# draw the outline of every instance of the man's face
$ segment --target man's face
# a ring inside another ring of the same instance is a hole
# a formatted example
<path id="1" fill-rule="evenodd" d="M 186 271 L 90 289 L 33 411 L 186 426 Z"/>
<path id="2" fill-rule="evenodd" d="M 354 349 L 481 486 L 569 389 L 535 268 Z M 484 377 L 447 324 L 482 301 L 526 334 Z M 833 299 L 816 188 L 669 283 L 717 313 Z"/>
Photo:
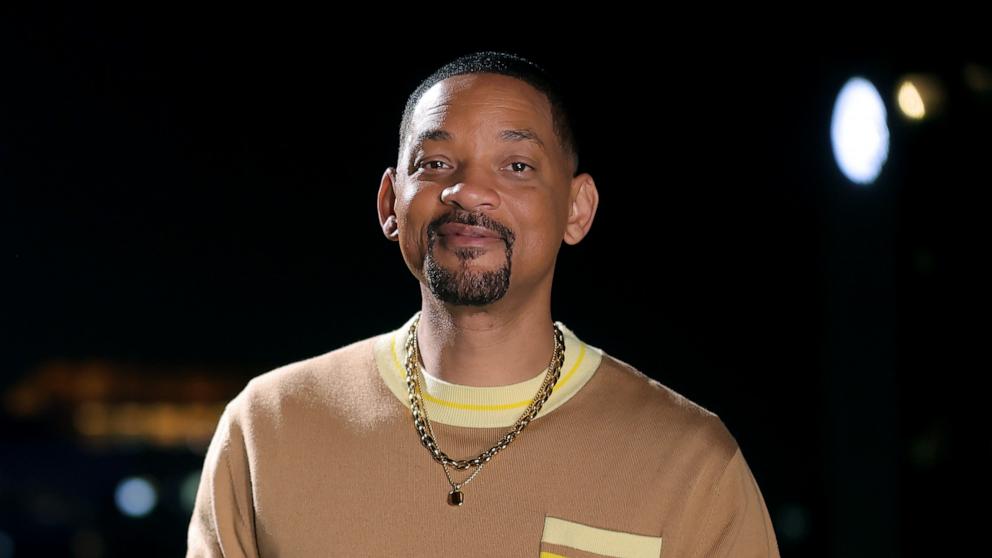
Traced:
<path id="1" fill-rule="evenodd" d="M 541 283 L 549 285 L 568 216 L 570 167 L 553 130 L 551 107 L 544 95 L 525 82 L 506 76 L 489 73 L 461 75 L 443 80 L 424 93 L 414 111 L 404 153 L 397 168 L 395 210 L 401 250 L 408 266 L 438 299 L 451 304 L 480 306 L 496 302 L 512 291 L 530 291 Z"/>

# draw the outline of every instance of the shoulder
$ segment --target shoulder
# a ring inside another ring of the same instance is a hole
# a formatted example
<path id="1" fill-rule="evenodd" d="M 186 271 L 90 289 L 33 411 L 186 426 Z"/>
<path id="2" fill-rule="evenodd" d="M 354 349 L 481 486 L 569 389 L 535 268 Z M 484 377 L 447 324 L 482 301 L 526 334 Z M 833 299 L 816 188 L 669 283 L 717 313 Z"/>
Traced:
<path id="1" fill-rule="evenodd" d="M 609 391 L 610 411 L 643 435 L 662 439 L 667 447 L 677 447 L 680 451 L 691 452 L 697 450 L 712 457 L 717 454 L 720 461 L 728 462 L 739 448 L 736 440 L 718 414 L 647 374 L 630 364 L 603 351 L 603 358 L 598 373 Z"/>
<path id="2" fill-rule="evenodd" d="M 373 348 L 375 342 L 382 334 L 361 339 L 318 355 L 288 363 L 260 374 L 250 379 L 244 388 L 228 404 L 229 412 L 245 420 L 249 420 L 263 416 L 271 420 L 289 418 L 294 414 L 310 410 L 328 408 L 328 402 L 361 390 L 367 383 L 375 366 Z"/>

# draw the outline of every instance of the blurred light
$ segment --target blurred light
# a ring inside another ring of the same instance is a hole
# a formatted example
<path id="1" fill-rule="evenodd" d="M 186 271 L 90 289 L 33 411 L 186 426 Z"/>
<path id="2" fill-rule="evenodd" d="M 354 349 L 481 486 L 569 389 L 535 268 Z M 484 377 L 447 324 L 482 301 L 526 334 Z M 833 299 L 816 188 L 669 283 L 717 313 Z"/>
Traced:
<path id="1" fill-rule="evenodd" d="M 910 80 L 905 80 L 899 88 L 897 98 L 899 107 L 904 115 L 912 119 L 920 120 L 926 115 L 926 109 L 922 97 L 914 84 Z"/>
<path id="2" fill-rule="evenodd" d="M 99 558 L 105 555 L 105 547 L 103 539 L 100 533 L 90 529 L 80 529 L 73 534 L 71 541 L 72 554 L 76 558 Z"/>
<path id="3" fill-rule="evenodd" d="M 14 556 L 14 542 L 11 536 L 4 531 L 0 531 L 0 558 L 10 558 Z"/>
<path id="4" fill-rule="evenodd" d="M 784 542 L 797 543 L 806 539 L 809 533 L 810 528 L 809 514 L 805 507 L 799 504 L 791 503 L 793 504 L 787 504 L 780 508 L 775 523 Z"/>
<path id="5" fill-rule="evenodd" d="M 128 402 L 115 404 L 97 401 L 86 401 L 78 405 L 73 416 L 73 422 L 77 432 L 85 438 L 95 441 L 125 443 L 138 440 L 163 447 L 186 446 L 202 454 L 212 437 L 219 417 L 226 403 L 222 402 L 214 404 L 198 403 L 142 403 Z"/>
<path id="6" fill-rule="evenodd" d="M 902 114 L 912 120 L 932 119 L 941 113 L 945 97 L 942 81 L 936 76 L 932 74 L 915 73 L 903 76 L 897 89 L 896 102 Z"/>
<path id="7" fill-rule="evenodd" d="M 914 264 L 917 272 L 921 274 L 928 275 L 933 273 L 935 266 L 935 258 L 933 254 L 929 249 L 923 248 L 918 248 L 914 254 Z"/>
<path id="8" fill-rule="evenodd" d="M 865 185 L 874 182 L 887 158 L 889 146 L 889 133 L 886 122 L 886 109 L 877 89 L 865 78 L 851 78 L 841 90 L 834 105 L 831 126 L 831 136 L 834 155 L 840 169 L 847 178 L 857 184 Z"/>
<path id="9" fill-rule="evenodd" d="M 932 469 L 939 465 L 946 454 L 948 442 L 948 427 L 945 420 L 941 419 L 928 425 L 924 431 L 915 436 L 911 443 L 910 452 L 911 462 L 916 468 L 921 470 Z"/>
<path id="10" fill-rule="evenodd" d="M 64 497 L 59 493 L 44 489 L 31 491 L 27 501 L 26 509 L 36 522 L 45 526 L 57 526 L 65 524 L 70 521 L 72 509 Z"/>
<path id="11" fill-rule="evenodd" d="M 125 515 L 133 517 L 140 517 L 149 514 L 157 502 L 157 495 L 155 489 L 150 482 L 143 478 L 137 477 L 130 477 L 119 483 L 115 492 L 115 501 L 120 511 Z"/>
<path id="12" fill-rule="evenodd" d="M 180 502 L 187 511 L 192 511 L 194 507 L 197 492 L 202 470 L 198 470 L 188 474 L 181 483 L 180 488 Z"/>
<path id="13" fill-rule="evenodd" d="M 983 94 L 992 92 L 992 71 L 988 67 L 973 63 L 969 63 L 963 68 L 964 81 L 974 92 Z"/>

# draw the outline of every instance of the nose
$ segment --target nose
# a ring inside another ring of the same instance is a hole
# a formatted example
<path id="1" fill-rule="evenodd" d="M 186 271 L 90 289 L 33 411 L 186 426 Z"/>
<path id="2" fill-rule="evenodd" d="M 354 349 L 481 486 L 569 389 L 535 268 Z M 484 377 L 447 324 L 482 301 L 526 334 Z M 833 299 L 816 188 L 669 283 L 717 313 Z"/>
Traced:
<path id="1" fill-rule="evenodd" d="M 489 185 L 495 177 L 487 177 L 481 172 L 470 173 L 466 171 L 459 181 L 445 188 L 441 193 L 441 200 L 444 204 L 455 206 L 470 212 L 482 209 L 492 210 L 499 206 L 499 196 L 496 190 Z"/>

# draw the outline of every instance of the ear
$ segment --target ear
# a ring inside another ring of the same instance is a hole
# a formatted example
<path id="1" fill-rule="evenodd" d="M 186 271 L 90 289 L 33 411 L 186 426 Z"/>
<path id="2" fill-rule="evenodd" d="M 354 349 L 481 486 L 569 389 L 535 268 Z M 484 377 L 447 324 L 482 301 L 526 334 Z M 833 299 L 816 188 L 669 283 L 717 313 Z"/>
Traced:
<path id="1" fill-rule="evenodd" d="M 572 178 L 569 197 L 570 201 L 568 217 L 563 238 L 566 243 L 574 245 L 581 241 L 588 232 L 592 224 L 599 202 L 598 190 L 592 177 L 587 173 L 582 173 Z"/>
<path id="2" fill-rule="evenodd" d="M 393 167 L 388 167 L 383 174 L 380 185 L 377 198 L 377 208 L 379 221 L 383 232 L 387 239 L 394 241 L 399 241 L 399 230 L 397 218 L 394 210 L 396 197 L 394 189 L 395 185 L 396 172 Z"/>

